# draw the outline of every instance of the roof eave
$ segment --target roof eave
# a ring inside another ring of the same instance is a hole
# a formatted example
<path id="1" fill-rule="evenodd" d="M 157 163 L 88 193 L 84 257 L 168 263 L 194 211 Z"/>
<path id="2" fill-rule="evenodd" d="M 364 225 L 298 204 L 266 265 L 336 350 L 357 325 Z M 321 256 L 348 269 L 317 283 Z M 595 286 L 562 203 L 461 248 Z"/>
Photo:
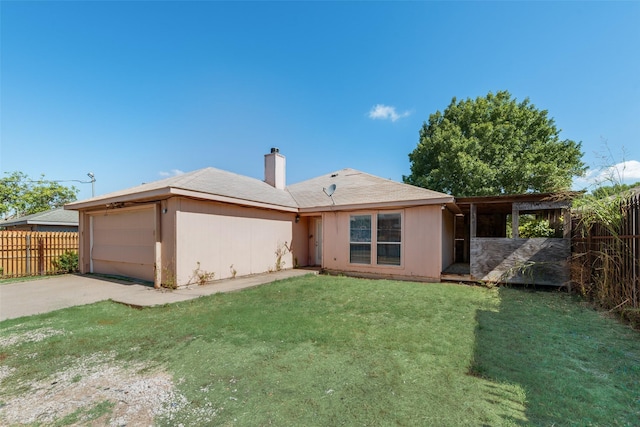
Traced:
<path id="1" fill-rule="evenodd" d="M 215 201 L 219 202 L 273 210 L 297 213 L 299 209 L 296 207 L 279 205 L 247 200 L 207 193 L 171 187 L 165 187 L 165 188 L 111 197 L 75 202 L 65 205 L 64 208 L 68 210 L 87 210 L 98 207 L 102 207 L 114 203 L 129 203 L 133 202 L 140 203 L 158 201 L 174 196 L 180 196 L 203 200 Z"/>
<path id="2" fill-rule="evenodd" d="M 398 201 L 380 202 L 353 204 L 337 205 L 325 205 L 321 206 L 300 208 L 300 213 L 304 213 L 309 214 L 319 212 L 344 211 L 374 209 L 387 209 L 413 207 L 431 205 L 444 205 L 448 207 L 451 205 L 455 206 L 454 199 L 451 195 L 450 196 L 444 197 L 425 199 Z M 453 210 L 457 209 L 457 205 Z"/>
<path id="3" fill-rule="evenodd" d="M 218 202 L 239 205 L 264 209 L 276 210 L 295 213 L 299 212 L 299 208 L 292 206 L 286 206 L 249 200 L 242 199 L 208 193 L 204 193 L 200 192 L 176 188 L 172 188 L 170 192 L 171 195 L 187 197 L 191 198 Z"/>
<path id="4" fill-rule="evenodd" d="M 85 210 L 98 207 L 103 207 L 106 205 L 114 203 L 141 202 L 147 202 L 165 199 L 171 196 L 171 187 L 166 187 L 164 188 L 120 195 L 110 197 L 94 198 L 78 202 L 74 202 L 64 205 L 64 210 Z"/>
<path id="5" fill-rule="evenodd" d="M 17 221 L 13 222 L 0 222 L 0 227 L 12 227 L 22 225 L 28 225 L 30 224 L 26 221 Z"/>
<path id="6" fill-rule="evenodd" d="M 29 221 L 25 224 L 32 225 L 44 225 L 63 226 L 78 226 L 78 222 L 72 222 L 52 221 Z"/>

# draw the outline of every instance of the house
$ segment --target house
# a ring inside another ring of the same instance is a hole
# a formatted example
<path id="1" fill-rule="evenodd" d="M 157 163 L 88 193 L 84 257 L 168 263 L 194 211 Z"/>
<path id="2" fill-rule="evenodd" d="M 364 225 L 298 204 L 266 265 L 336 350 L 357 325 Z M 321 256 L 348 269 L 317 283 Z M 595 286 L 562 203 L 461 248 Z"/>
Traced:
<path id="1" fill-rule="evenodd" d="M 8 220 L 0 221 L 0 229 L 16 231 L 53 231 L 78 232 L 78 212 L 66 210 L 62 208 L 58 208 Z"/>
<path id="2" fill-rule="evenodd" d="M 197 281 L 198 276 L 214 274 L 215 280 L 295 267 L 318 266 L 330 271 L 353 274 L 405 279 L 439 281 L 441 272 L 454 261 L 454 232 L 455 214 L 460 212 L 452 196 L 385 179 L 352 169 L 344 169 L 292 185 L 286 186 L 286 158 L 274 147 L 265 157 L 265 181 L 213 168 L 207 168 L 82 201 L 70 203 L 64 208 L 78 211 L 80 231 L 79 264 L 82 273 L 98 273 L 127 276 L 154 282 L 155 286 L 168 283 L 184 286 Z"/>

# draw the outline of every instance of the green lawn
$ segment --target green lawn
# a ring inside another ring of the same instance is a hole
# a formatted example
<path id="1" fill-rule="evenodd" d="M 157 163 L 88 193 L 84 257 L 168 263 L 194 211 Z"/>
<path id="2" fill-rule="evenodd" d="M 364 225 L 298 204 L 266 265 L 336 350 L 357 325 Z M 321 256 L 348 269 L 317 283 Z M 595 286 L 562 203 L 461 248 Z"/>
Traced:
<path id="1" fill-rule="evenodd" d="M 159 370 L 169 374 L 182 400 L 165 403 L 172 407 L 156 416 L 156 425 L 267 425 L 482 426 L 518 425 L 633 426 L 640 420 L 640 334 L 582 304 L 577 298 L 560 293 L 472 287 L 450 284 L 428 284 L 319 276 L 305 276 L 234 293 L 222 294 L 158 308 L 138 310 L 106 302 L 0 323 L 0 367 L 5 377 L 0 386 L 0 425 L 3 411 L 16 395 L 33 393 L 33 382 L 51 383 L 56 373 L 82 361 L 85 367 L 99 360 L 98 354 L 142 374 Z M 57 425 L 72 424 L 80 419 L 95 419 L 113 409 L 113 404 L 105 401 L 57 420 Z M 12 339 L 39 335 L 40 339 Z M 73 381 L 80 381 L 83 374 L 79 371 Z"/>

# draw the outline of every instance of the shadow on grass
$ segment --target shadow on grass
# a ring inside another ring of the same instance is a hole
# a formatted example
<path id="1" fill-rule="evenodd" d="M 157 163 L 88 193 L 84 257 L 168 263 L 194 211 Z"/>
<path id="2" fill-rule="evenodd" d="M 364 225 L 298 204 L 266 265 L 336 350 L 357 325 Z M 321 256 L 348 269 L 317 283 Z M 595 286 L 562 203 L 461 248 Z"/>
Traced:
<path id="1" fill-rule="evenodd" d="M 522 425 L 635 425 L 640 415 L 640 391 L 637 384 L 640 380 L 640 336 L 612 319 L 608 319 L 582 305 L 576 297 L 557 292 L 533 292 L 520 289 L 500 288 L 500 304 L 496 311 L 482 310 L 476 313 L 475 349 L 470 374 L 503 385 L 509 384 L 522 391 L 527 421 L 513 420 Z M 488 384 L 485 399 L 490 402 L 499 402 L 495 391 Z"/>

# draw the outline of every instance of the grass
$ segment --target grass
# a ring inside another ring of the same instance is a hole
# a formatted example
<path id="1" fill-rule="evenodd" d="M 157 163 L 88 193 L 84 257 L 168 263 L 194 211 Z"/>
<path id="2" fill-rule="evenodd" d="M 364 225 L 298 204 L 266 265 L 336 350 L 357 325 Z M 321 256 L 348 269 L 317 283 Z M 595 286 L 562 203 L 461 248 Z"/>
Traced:
<path id="1" fill-rule="evenodd" d="M 533 293 L 501 288 L 498 311 L 477 311 L 476 347 L 473 370 L 483 376 L 504 383 L 520 384 L 526 394 L 530 417 L 537 425 L 636 425 L 640 419 L 640 334 L 603 315 L 588 308 L 577 299 L 566 295 L 541 292 Z"/>
<path id="2" fill-rule="evenodd" d="M 146 362 L 150 370 L 160 367 L 172 374 L 176 386 L 189 403 L 155 422 L 159 425 L 307 425 L 435 425 L 442 426 L 479 425 L 632 426 L 640 419 L 640 334 L 588 308 L 577 299 L 564 294 L 505 289 L 489 289 L 449 284 L 427 284 L 319 276 L 304 276 L 234 293 L 222 294 L 158 308 L 137 310 L 109 302 L 104 302 L 0 323 L 0 339 L 54 328 L 63 332 L 0 347 L 0 364 L 15 369 L 0 385 L 0 402 L 13 395 L 28 392 L 27 380 L 43 380 L 79 359 L 109 350 L 122 363 Z M 73 424 L 76 414 L 57 421 L 57 425 Z M 100 415 L 110 407 L 105 403 L 99 406 Z"/>
<path id="3" fill-rule="evenodd" d="M 114 405 L 112 402 L 104 401 L 106 402 L 101 402 L 94 406 L 88 409 L 80 408 L 76 410 L 72 413 L 58 420 L 57 422 L 53 423 L 53 427 L 73 425 L 87 425 L 91 422 L 110 412 Z"/>
<path id="4" fill-rule="evenodd" d="M 22 282 L 24 282 L 38 280 L 47 279 L 51 277 L 51 275 L 37 275 L 33 276 L 17 277 L 4 278 L 0 278 L 0 285 Z"/>

